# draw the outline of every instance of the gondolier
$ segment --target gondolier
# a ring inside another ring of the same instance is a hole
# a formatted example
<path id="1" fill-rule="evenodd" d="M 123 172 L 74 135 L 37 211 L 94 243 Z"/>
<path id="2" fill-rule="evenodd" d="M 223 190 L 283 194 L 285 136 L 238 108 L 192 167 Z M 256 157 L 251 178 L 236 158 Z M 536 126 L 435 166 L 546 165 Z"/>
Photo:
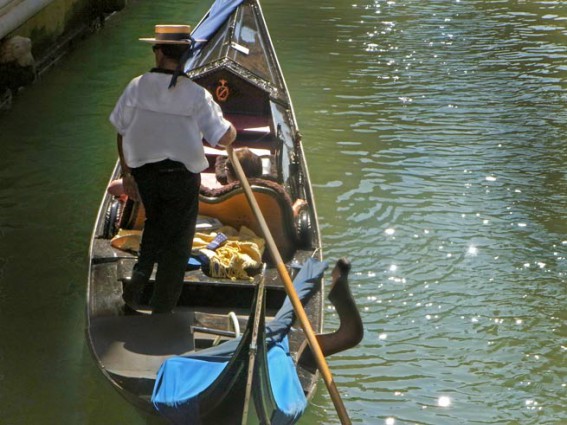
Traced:
<path id="1" fill-rule="evenodd" d="M 117 131 L 117 144 L 125 191 L 129 197 L 136 199 L 139 195 L 146 211 L 146 218 L 139 257 L 132 273 L 132 278 L 125 288 L 123 298 L 128 305 L 136 305 L 153 271 L 154 264 L 158 264 L 154 292 L 150 303 L 153 313 L 170 313 L 176 305 L 182 289 L 185 269 L 190 253 L 198 211 L 198 196 L 200 184 L 200 173 L 208 166 L 202 142 L 203 137 L 212 146 L 228 146 L 235 140 L 236 132 L 231 123 L 224 119 L 220 108 L 205 89 L 191 81 L 183 72 L 183 66 L 190 56 L 194 42 L 190 35 L 191 28 L 187 25 L 155 25 L 155 37 L 139 39 L 152 44 L 156 66 L 149 72 L 135 78 L 127 86 L 110 116 L 110 120 Z"/>

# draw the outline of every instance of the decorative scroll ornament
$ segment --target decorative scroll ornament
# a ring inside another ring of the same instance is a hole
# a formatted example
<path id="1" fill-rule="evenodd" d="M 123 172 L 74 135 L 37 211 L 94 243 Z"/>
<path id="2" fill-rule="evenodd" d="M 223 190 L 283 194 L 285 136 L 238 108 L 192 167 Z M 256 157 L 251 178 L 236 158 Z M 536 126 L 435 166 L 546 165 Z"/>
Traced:
<path id="1" fill-rule="evenodd" d="M 227 81 L 223 79 L 222 79 L 218 82 L 221 84 L 217 86 L 215 93 L 216 97 L 219 102 L 225 102 L 228 98 L 230 95 L 230 90 L 228 86 L 226 85 Z"/>

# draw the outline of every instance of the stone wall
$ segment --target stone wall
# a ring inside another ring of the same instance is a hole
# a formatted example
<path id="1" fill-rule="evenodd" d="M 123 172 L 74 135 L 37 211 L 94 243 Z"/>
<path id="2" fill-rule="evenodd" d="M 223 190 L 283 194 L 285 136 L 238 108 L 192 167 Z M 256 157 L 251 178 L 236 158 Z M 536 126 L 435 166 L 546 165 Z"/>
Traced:
<path id="1" fill-rule="evenodd" d="M 53 0 L 40 10 L 30 16 L 26 16 L 24 21 L 8 34 L 0 40 L 0 108 L 9 106 L 14 95 L 18 92 L 20 88 L 32 83 L 38 75 L 51 67 L 71 46 L 74 41 L 100 28 L 107 16 L 112 13 L 125 7 L 127 0 Z M 22 8 L 26 6 L 26 1 L 8 2 L 4 8 L 0 8 L 0 23 L 8 24 L 7 20 L 11 19 L 10 8 Z"/>

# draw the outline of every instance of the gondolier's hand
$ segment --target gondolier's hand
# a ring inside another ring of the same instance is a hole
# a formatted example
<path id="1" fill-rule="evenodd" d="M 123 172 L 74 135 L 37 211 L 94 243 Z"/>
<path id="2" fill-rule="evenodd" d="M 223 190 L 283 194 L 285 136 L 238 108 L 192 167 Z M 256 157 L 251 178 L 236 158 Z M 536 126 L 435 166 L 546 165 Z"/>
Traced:
<path id="1" fill-rule="evenodd" d="M 237 133 L 236 130 L 232 124 L 230 124 L 230 126 L 223 136 L 222 136 L 218 142 L 218 144 L 226 149 L 233 143 L 236 138 Z"/>
<path id="2" fill-rule="evenodd" d="M 137 185 L 129 167 L 127 166 L 124 155 L 123 146 L 123 136 L 117 132 L 117 147 L 119 159 L 120 167 L 122 171 L 122 184 L 124 193 L 131 199 L 134 201 L 139 201 L 140 199 L 138 190 Z"/>
<path id="3" fill-rule="evenodd" d="M 137 185 L 133 176 L 129 173 L 125 173 L 123 176 L 123 185 L 124 191 L 128 197 L 134 201 L 139 201 L 140 199 L 138 191 Z"/>

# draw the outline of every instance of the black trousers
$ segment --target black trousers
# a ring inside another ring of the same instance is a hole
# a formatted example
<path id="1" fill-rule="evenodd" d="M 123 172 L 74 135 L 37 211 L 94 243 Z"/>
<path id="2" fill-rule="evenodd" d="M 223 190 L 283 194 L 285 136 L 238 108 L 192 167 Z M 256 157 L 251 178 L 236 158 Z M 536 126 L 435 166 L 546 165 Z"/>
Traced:
<path id="1" fill-rule="evenodd" d="M 134 268 L 132 280 L 148 282 L 155 264 L 157 264 L 155 287 L 150 302 L 154 313 L 170 313 L 176 305 L 182 291 L 184 275 L 191 250 L 198 212 L 198 198 L 201 179 L 200 175 L 188 171 L 183 164 L 168 159 L 155 163 L 151 163 L 132 170 L 146 213 L 146 217 L 138 261 Z"/>

